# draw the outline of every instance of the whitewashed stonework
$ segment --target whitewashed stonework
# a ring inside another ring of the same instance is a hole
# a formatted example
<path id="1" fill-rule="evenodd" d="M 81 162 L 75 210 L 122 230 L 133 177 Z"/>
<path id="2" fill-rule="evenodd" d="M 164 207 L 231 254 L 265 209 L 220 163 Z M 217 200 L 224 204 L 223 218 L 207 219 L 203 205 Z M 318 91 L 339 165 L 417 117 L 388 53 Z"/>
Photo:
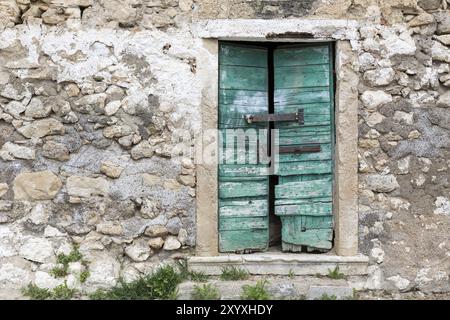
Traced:
<path id="1" fill-rule="evenodd" d="M 405 0 L 379 2 L 370 0 L 353 1 L 272 1 L 270 6 L 260 1 L 226 1 L 219 7 L 214 0 L 34 1 L 2 0 L 0 4 L 0 289 L 19 289 L 33 281 L 50 288 L 59 284 L 40 266 L 54 262 L 59 250 L 66 252 L 76 243 L 89 263 L 90 277 L 82 284 L 71 278 L 71 286 L 89 291 L 114 285 L 121 275 L 133 277 L 173 258 L 192 255 L 196 244 L 196 167 L 193 154 L 173 155 L 173 149 L 192 146 L 180 144 L 179 133 L 193 137 L 201 130 L 203 82 L 197 70 L 201 61 L 217 62 L 204 46 L 203 39 L 233 37 L 245 29 L 249 36 L 274 40 L 291 32 L 291 41 L 312 40 L 345 40 L 357 58 L 351 65 L 359 80 L 358 91 L 359 223 L 359 252 L 371 257 L 366 289 L 412 290 L 439 287 L 441 292 L 450 292 L 450 286 L 445 276 L 450 266 L 448 237 L 449 221 L 450 98 L 448 90 L 450 83 L 450 11 L 444 1 L 427 8 L 427 1 Z M 221 24 L 222 19 L 239 19 L 240 24 Z M 279 19 L 272 31 L 267 29 L 269 19 Z"/>

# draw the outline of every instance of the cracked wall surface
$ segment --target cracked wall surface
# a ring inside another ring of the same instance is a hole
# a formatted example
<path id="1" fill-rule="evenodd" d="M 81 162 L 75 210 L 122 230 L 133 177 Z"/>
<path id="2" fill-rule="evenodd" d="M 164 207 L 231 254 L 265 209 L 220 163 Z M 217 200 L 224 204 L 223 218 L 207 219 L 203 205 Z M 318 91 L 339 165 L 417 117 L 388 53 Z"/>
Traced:
<path id="1" fill-rule="evenodd" d="M 212 54 L 204 48 L 202 37 L 219 37 L 240 34 L 237 26 L 221 31 L 211 19 L 259 19 L 251 23 L 254 34 L 268 39 L 293 38 L 348 40 L 358 60 L 352 64 L 359 78 L 358 93 L 359 251 L 370 257 L 369 278 L 360 288 L 449 292 L 450 218 L 449 158 L 450 148 L 449 120 L 450 94 L 450 11 L 446 0 L 318 0 L 312 1 L 182 0 L 0 0 L 0 289 L 18 289 L 32 282 L 43 287 L 54 287 L 66 280 L 71 287 L 87 290 L 114 285 L 119 277 L 132 279 L 176 258 L 192 254 L 196 237 L 196 168 L 190 138 L 202 129 L 202 74 L 197 73 L 198 63 L 215 63 Z M 68 253 L 77 244 L 88 263 L 90 275 L 84 284 L 71 274 L 62 279 L 51 276 L 58 254 Z M 266 31 L 264 20 L 281 19 L 276 30 Z M 342 19 L 332 27 L 319 19 Z"/>

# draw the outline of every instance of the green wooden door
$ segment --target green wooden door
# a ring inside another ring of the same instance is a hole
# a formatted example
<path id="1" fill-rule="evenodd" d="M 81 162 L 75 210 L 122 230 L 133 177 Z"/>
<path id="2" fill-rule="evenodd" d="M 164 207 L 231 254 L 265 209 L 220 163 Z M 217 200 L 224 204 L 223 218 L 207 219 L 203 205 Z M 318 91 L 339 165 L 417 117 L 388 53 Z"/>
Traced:
<path id="1" fill-rule="evenodd" d="M 331 49 L 331 45 L 289 45 L 274 49 L 274 113 L 285 113 L 296 112 L 300 108 L 304 110 L 304 124 L 293 122 L 275 122 L 275 128 L 279 129 L 276 143 L 280 148 L 284 146 L 297 146 L 320 145 L 321 151 L 310 153 L 280 153 L 276 162 L 275 174 L 279 175 L 279 181 L 275 188 L 275 214 L 280 216 L 282 224 L 282 245 L 283 251 L 301 251 L 302 246 L 310 250 L 331 250 L 333 233 L 332 201 L 334 133 L 333 122 L 333 95 Z"/>
<path id="2" fill-rule="evenodd" d="M 221 152 L 219 156 L 223 163 L 218 165 L 219 174 L 218 178 L 219 190 L 219 252 L 249 252 L 267 249 L 269 236 L 268 229 L 268 198 L 269 188 L 267 170 L 268 165 L 258 163 L 258 157 L 254 147 L 259 143 L 267 143 L 256 129 L 267 129 L 267 123 L 256 123 L 248 124 L 242 117 L 247 114 L 255 114 L 268 113 L 268 86 L 267 49 L 263 47 L 225 43 L 221 43 L 219 50 L 219 128 L 223 142 L 218 146 Z M 243 132 L 249 135 L 247 139 L 241 140 Z M 234 138 L 234 134 L 241 134 L 240 138 Z"/>

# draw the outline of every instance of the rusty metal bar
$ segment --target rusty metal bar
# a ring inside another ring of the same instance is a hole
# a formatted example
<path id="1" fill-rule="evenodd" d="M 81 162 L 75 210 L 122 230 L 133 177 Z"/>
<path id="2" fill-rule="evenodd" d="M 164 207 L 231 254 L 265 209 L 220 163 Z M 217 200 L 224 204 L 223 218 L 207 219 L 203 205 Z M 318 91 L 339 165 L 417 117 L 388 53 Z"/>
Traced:
<path id="1" fill-rule="evenodd" d="M 272 122 L 293 121 L 297 121 L 300 125 L 304 124 L 304 114 L 303 109 L 297 109 L 299 110 L 295 113 L 273 114 L 265 114 L 249 115 L 245 115 L 243 116 L 247 123 L 262 122 Z"/>
<path id="2" fill-rule="evenodd" d="M 305 153 L 320 152 L 321 150 L 321 146 L 319 145 L 310 145 L 308 146 L 285 146 L 279 147 L 279 153 Z"/>

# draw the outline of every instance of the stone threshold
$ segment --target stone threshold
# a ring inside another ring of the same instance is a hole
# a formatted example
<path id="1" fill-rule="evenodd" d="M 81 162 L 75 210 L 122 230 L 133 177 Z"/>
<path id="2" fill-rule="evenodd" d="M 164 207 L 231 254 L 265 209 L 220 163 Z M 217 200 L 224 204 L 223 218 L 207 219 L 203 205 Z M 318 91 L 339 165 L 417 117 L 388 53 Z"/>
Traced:
<path id="1" fill-rule="evenodd" d="M 188 258 L 188 266 L 191 271 L 203 272 L 208 275 L 221 275 L 223 267 L 233 266 L 245 269 L 251 274 L 258 275 L 328 275 L 329 271 L 339 267 L 339 271 L 345 275 L 366 275 L 368 266 L 369 259 L 367 256 L 360 254 L 353 256 L 339 256 L 331 254 L 279 253 L 253 253 L 251 254 L 230 254 L 214 256 L 193 256 Z"/>

